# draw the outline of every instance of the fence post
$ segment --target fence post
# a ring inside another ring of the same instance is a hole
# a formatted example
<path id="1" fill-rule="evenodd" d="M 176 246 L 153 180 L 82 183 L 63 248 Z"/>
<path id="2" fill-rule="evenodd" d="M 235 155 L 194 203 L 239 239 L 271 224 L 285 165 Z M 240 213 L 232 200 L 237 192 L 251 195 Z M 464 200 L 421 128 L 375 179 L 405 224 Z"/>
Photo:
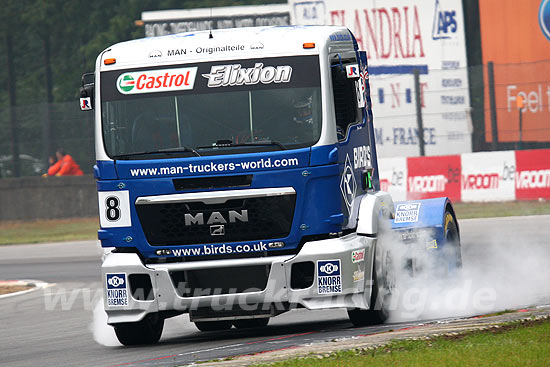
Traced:
<path id="1" fill-rule="evenodd" d="M 52 145 L 52 131 L 51 127 L 53 96 L 53 87 L 51 65 L 51 59 L 50 55 L 51 51 L 50 36 L 46 34 L 43 38 L 44 55 L 44 59 L 46 87 L 46 91 L 47 99 L 45 107 L 46 109 L 45 119 L 43 121 L 42 131 L 43 145 L 43 159 L 46 163 L 50 155 L 54 153 L 54 149 L 59 148 Z"/>
<path id="2" fill-rule="evenodd" d="M 425 156 L 425 149 L 424 134 L 422 112 L 422 105 L 420 87 L 420 82 L 419 77 L 420 73 L 419 69 L 414 69 L 414 79 L 415 95 L 416 111 L 418 131 L 419 146 L 419 150 L 420 156 Z"/>
<path id="3" fill-rule="evenodd" d="M 494 65 L 492 61 L 488 61 L 488 73 L 489 93 L 490 105 L 491 125 L 491 129 L 492 141 L 491 146 L 493 151 L 498 150 L 498 129 L 497 124 L 496 101 L 495 94 L 494 71 Z"/>
<path id="4" fill-rule="evenodd" d="M 13 174 L 14 177 L 18 177 L 21 175 L 19 153 L 19 146 L 18 127 L 16 109 L 16 77 L 13 62 L 13 49 L 12 36 L 9 29 L 5 39 L 6 43 L 7 74 L 7 80 L 10 105 L 10 117 L 12 148 Z"/>

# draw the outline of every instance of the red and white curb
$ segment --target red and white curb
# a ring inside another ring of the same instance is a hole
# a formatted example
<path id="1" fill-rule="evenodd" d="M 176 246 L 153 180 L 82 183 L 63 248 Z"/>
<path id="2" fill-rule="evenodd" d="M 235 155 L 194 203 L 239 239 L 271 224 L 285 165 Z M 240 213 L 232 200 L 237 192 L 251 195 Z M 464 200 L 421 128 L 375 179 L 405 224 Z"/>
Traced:
<path id="1" fill-rule="evenodd" d="M 29 293 L 36 290 L 41 289 L 55 285 L 37 280 L 9 280 L 1 281 L 0 279 L 0 286 L 28 286 L 33 287 L 26 290 L 0 295 L 0 299 L 24 294 Z"/>

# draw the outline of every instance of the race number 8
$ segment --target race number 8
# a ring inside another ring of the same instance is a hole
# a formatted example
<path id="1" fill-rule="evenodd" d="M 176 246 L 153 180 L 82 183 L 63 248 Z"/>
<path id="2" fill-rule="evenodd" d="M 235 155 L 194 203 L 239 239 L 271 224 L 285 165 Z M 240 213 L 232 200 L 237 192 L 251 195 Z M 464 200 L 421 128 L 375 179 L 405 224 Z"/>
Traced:
<path id="1" fill-rule="evenodd" d="M 121 216 L 120 206 L 120 202 L 118 197 L 112 196 L 108 196 L 105 201 L 106 207 L 106 216 L 107 220 L 114 222 L 119 220 Z"/>
<path id="2" fill-rule="evenodd" d="M 99 214 L 100 224 L 101 228 L 128 227 L 131 227 L 132 223 L 131 216 L 129 190 L 121 190 L 119 191 L 99 191 L 98 194 Z"/>

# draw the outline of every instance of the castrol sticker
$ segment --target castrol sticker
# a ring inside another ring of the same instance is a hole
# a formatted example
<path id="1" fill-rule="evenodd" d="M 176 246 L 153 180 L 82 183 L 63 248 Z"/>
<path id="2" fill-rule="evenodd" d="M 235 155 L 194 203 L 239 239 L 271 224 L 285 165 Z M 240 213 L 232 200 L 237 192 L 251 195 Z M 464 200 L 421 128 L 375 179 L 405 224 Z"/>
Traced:
<path id="1" fill-rule="evenodd" d="M 117 88 L 120 93 L 125 95 L 147 93 L 189 90 L 193 90 L 198 67 L 190 67 L 188 68 L 166 69 L 123 73 L 118 78 L 116 84 Z"/>

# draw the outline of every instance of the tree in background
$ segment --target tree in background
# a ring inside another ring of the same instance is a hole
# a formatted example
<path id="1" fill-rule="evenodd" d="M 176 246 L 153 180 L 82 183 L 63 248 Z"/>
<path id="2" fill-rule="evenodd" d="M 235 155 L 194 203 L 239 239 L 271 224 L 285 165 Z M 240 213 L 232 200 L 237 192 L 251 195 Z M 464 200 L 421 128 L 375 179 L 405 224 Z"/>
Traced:
<path id="1" fill-rule="evenodd" d="M 39 157 L 45 161 L 49 153 L 59 146 L 64 146 L 79 162 L 87 161 L 82 166 L 85 171 L 90 172 L 93 152 L 93 128 L 90 117 L 67 117 L 67 102 L 73 103 L 76 111 L 81 73 L 94 70 L 96 56 L 109 45 L 119 42 L 144 37 L 144 28 L 134 26 L 134 21 L 140 19 L 142 11 L 275 3 L 283 3 L 287 0 L 121 0 L 117 1 L 99 0 L 2 0 L 2 11 L 0 15 L 0 61 L 5 67 L 0 67 L 0 83 L 8 87 L 0 89 L 0 157 L 6 154 L 9 148 L 14 160 L 14 176 L 19 174 L 17 161 L 20 152 Z M 90 125 L 86 126 L 75 124 L 80 120 Z M 4 123 L 10 125 L 10 129 L 3 128 Z"/>
<path id="2" fill-rule="evenodd" d="M 16 110 L 17 102 L 17 81 L 14 63 L 14 35 L 15 31 L 20 25 L 20 18 L 21 10 L 24 9 L 24 2 L 15 2 L 11 1 L 3 6 L 3 11 L 0 15 L 0 31 L 2 34 L 5 59 L 5 81 L 9 104 L 10 137 L 11 143 L 11 151 L 13 163 L 13 173 L 15 177 L 20 176 L 19 147 L 18 127 Z"/>

